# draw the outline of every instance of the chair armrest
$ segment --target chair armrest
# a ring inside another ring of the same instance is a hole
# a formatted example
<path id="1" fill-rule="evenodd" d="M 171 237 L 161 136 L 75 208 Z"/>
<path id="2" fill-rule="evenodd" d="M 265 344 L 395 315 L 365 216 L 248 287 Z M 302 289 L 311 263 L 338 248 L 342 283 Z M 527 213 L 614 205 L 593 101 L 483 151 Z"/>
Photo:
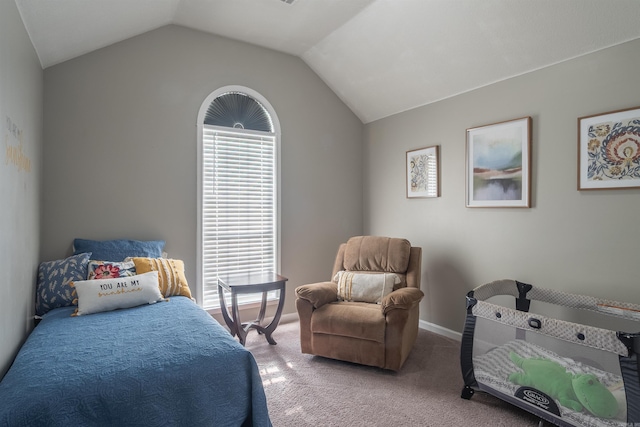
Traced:
<path id="1" fill-rule="evenodd" d="M 316 309 L 326 304 L 337 300 L 337 284 L 332 282 L 319 282 L 321 283 L 309 284 L 300 286 L 295 289 L 296 297 L 302 299 L 307 300 Z"/>
<path id="2" fill-rule="evenodd" d="M 421 301 L 425 294 L 420 289 L 411 287 L 405 287 L 396 290 L 384 297 L 381 301 L 381 307 L 384 315 L 385 314 L 394 309 L 401 309 L 408 310 Z"/>

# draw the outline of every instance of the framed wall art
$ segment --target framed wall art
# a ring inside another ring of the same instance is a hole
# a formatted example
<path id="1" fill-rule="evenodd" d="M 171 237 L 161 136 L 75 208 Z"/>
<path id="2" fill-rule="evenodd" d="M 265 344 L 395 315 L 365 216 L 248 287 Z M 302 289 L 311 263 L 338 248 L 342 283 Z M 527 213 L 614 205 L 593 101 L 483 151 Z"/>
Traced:
<path id="1" fill-rule="evenodd" d="M 467 129 L 466 134 L 466 207 L 531 207 L 531 116 L 508 121 Z"/>
<path id="2" fill-rule="evenodd" d="M 578 118 L 578 190 L 620 189 L 631 188 L 640 188 L 640 107 L 627 109 Z"/>
<path id="3" fill-rule="evenodd" d="M 431 198 L 440 196 L 440 182 L 439 159 L 439 146 L 432 146 L 409 151 L 406 152 L 406 198 Z"/>

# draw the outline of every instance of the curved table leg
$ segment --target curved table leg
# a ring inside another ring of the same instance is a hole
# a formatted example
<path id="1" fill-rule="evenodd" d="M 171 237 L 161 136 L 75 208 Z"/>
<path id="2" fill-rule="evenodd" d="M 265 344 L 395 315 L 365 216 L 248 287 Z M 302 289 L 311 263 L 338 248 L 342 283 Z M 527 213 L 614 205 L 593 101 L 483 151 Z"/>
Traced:
<path id="1" fill-rule="evenodd" d="M 271 336 L 273 332 L 276 328 L 279 322 L 284 304 L 285 298 L 285 287 L 283 283 L 279 290 L 279 302 L 274 316 L 272 320 L 267 327 L 263 327 L 258 325 L 254 325 L 255 329 L 256 329 L 260 332 L 264 333 L 267 340 L 271 345 L 275 345 L 278 343 Z M 263 301 L 263 309 L 265 305 L 266 305 Z"/>
<path id="2" fill-rule="evenodd" d="M 266 312 L 267 302 L 267 293 L 266 291 L 262 293 L 262 297 L 261 306 L 258 316 L 255 321 L 254 324 L 261 326 Z M 261 335 L 263 333 L 261 329 L 262 328 L 256 328 L 257 332 Z"/>
<path id="3" fill-rule="evenodd" d="M 222 314 L 226 324 L 230 330 L 232 336 L 236 336 L 236 329 L 234 323 L 229 314 L 224 295 L 224 292 L 222 286 L 218 285 L 218 291 L 221 309 Z"/>
<path id="4" fill-rule="evenodd" d="M 245 344 L 247 335 L 247 331 L 251 324 L 248 325 L 246 329 L 242 324 L 240 318 L 239 310 L 237 302 L 237 294 L 232 291 L 232 309 L 233 321 L 236 331 L 235 331 L 237 335 L 242 346 L 246 345 Z"/>

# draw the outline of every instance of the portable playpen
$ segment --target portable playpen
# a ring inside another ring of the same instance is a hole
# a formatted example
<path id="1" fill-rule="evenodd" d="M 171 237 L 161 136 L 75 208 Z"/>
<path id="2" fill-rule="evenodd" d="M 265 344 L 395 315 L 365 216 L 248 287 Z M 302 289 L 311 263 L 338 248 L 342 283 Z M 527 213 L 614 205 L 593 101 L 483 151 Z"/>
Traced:
<path id="1" fill-rule="evenodd" d="M 560 426 L 614 427 L 640 426 L 640 364 L 638 356 L 640 352 L 640 305 L 601 299 L 540 288 L 512 280 L 499 280 L 478 287 L 467 294 L 467 314 L 461 346 L 461 365 L 464 382 L 462 397 L 469 400 L 477 390 L 489 393 L 539 416 L 540 418 Z M 602 326 L 608 324 L 623 325 L 630 333 Z M 546 315 L 534 314 L 531 302 Z M 570 319 L 559 319 L 568 314 Z"/>

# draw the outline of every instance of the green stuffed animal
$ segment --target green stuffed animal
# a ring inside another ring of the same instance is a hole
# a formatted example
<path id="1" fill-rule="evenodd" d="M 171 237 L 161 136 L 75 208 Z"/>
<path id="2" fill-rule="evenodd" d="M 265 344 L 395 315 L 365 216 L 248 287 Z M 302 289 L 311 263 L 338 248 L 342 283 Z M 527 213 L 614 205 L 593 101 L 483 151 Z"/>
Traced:
<path id="1" fill-rule="evenodd" d="M 618 412 L 618 402 L 610 391 L 592 374 L 572 374 L 568 372 L 557 362 L 541 358 L 523 359 L 514 352 L 510 352 L 510 359 L 525 373 L 513 373 L 509 375 L 509 381 L 515 384 L 532 387 L 556 399 L 561 405 L 579 412 L 584 408 L 595 416 L 603 418 L 614 418 Z"/>

